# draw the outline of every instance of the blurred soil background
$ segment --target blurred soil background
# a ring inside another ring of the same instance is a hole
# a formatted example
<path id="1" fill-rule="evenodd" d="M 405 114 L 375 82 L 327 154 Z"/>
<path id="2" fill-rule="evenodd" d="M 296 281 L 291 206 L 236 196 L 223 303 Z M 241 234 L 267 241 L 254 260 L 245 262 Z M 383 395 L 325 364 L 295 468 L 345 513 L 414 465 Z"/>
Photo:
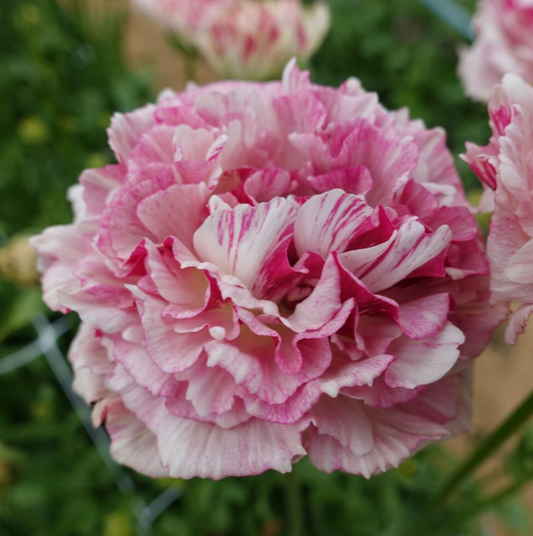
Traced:
<path id="1" fill-rule="evenodd" d="M 127 21 L 125 35 L 125 53 L 130 66 L 134 69 L 148 71 L 152 76 L 152 88 L 156 95 L 164 89 L 170 88 L 176 91 L 184 90 L 186 83 L 186 69 L 184 61 L 169 42 L 160 26 L 143 14 L 132 8 L 130 0 L 83 0 L 89 12 L 98 17 L 108 13 L 127 12 Z M 217 77 L 200 58 L 195 67 L 195 82 L 201 85 L 216 81 Z"/>

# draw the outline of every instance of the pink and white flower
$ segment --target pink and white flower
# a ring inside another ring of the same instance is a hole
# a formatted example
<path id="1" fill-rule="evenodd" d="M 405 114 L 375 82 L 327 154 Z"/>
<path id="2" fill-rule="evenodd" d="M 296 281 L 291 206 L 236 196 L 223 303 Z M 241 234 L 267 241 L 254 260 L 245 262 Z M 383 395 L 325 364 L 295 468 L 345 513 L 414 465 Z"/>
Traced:
<path id="1" fill-rule="evenodd" d="M 465 159 L 483 182 L 488 191 L 493 191 L 494 209 L 488 241 L 488 253 L 492 270 L 491 287 L 494 303 L 518 302 L 520 306 L 513 315 L 507 329 L 506 340 L 508 344 L 515 344 L 518 337 L 525 329 L 528 319 L 533 311 L 533 158 L 533 87 L 516 75 L 506 75 L 501 83 L 494 88 L 489 103 L 489 111 L 493 133 L 489 145 L 483 148 L 469 143 Z"/>
<path id="2" fill-rule="evenodd" d="M 303 6 L 299 0 L 276 0 L 256 1 L 242 0 L 220 12 L 218 17 L 211 19 L 197 35 L 196 44 L 200 52 L 214 70 L 224 78 L 256 80 L 265 80 L 279 77 L 286 63 L 294 56 L 305 62 L 313 55 L 322 43 L 330 26 L 329 9 L 325 3 L 319 2 L 310 6 Z"/>
<path id="3" fill-rule="evenodd" d="M 45 300 L 55 310 L 78 312 L 84 322 L 70 352 L 78 391 L 93 407 L 94 424 L 106 423 L 115 459 L 145 474 L 187 478 L 258 474 L 268 469 L 289 472 L 293 463 L 307 454 L 319 469 L 371 475 L 397 465 L 423 445 L 465 431 L 469 426 L 471 360 L 483 350 L 493 330 L 506 316 L 506 307 L 489 307 L 488 268 L 479 231 L 469 209 L 442 130 L 427 130 L 421 121 L 410 121 L 407 111 L 389 113 L 353 79 L 336 89 L 310 84 L 308 75 L 289 63 L 280 83 L 219 83 L 177 94 L 165 92 L 155 104 L 114 118 L 108 135 L 118 164 L 85 171 L 71 193 L 77 219 L 71 225 L 49 228 L 32 241 L 40 254 Z"/>
<path id="4" fill-rule="evenodd" d="M 505 73 L 513 73 L 519 75 L 529 82 L 533 82 L 533 0 L 480 0 L 479 10 L 475 20 L 476 41 L 472 47 L 462 51 L 459 70 L 467 94 L 473 98 L 484 101 L 489 98 L 493 86 L 500 82 Z"/>
<path id="5" fill-rule="evenodd" d="M 300 0 L 133 0 L 138 7 L 176 35 L 187 45 L 197 49 L 214 71 L 224 78 L 255 80 L 277 79 L 288 61 L 294 57 L 305 62 L 315 53 L 324 40 L 330 25 L 330 12 L 326 3 L 318 2 L 310 6 L 303 5 Z"/>

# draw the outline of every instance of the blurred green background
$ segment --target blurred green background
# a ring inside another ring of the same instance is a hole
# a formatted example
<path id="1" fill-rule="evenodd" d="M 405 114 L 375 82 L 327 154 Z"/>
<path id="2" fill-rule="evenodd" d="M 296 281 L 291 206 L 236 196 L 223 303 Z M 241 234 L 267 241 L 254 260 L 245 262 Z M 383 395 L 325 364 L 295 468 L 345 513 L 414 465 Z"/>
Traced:
<path id="1" fill-rule="evenodd" d="M 47 0 L 4 0 L 0 1 L 0 330 L 0 359 L 30 343 L 37 335 L 30 321 L 43 308 L 31 266 L 31 253 L 19 238 L 53 224 L 70 222 L 71 216 L 65 193 L 84 168 L 100 166 L 112 161 L 105 130 L 114 111 L 128 111 L 154 98 L 167 71 L 182 86 L 179 58 L 166 55 L 163 62 L 142 32 L 148 22 L 129 20 L 126 2 L 102 3 L 107 9 L 86 11 L 86 2 Z M 157 519 L 149 534 L 161 536 L 291 536 L 286 513 L 293 499 L 285 476 L 268 473 L 260 477 L 213 482 L 196 480 L 187 482 L 151 481 L 130 473 L 137 487 L 133 493 L 120 492 L 43 356 L 24 367 L 0 376 L 0 536 L 132 536 L 139 533 L 134 513 L 139 496 L 147 502 L 172 485 L 183 495 Z M 455 155 L 463 151 L 465 141 L 486 142 L 489 132 L 485 107 L 465 98 L 456 75 L 457 51 L 465 40 L 415 0 L 330 0 L 334 24 L 325 45 L 310 64 L 315 82 L 337 85 L 350 76 L 359 76 L 367 90 L 377 91 L 388 108 L 410 107 L 413 117 L 423 118 L 429 126 L 442 125 L 449 133 L 449 146 Z M 395 470 L 367 481 L 356 476 L 320 474 L 303 461 L 295 468 L 302 485 L 307 536 L 396 536 L 423 512 L 428 497 L 460 455 L 442 447 L 432 447 Z M 485 502 L 486 480 L 470 481 L 430 536 L 533 534 L 532 519 L 521 495 Z M 532 476 L 533 438 L 526 432 L 518 446 L 497 464 L 507 481 L 522 486 Z M 461 162 L 459 168 L 469 191 L 478 188 L 473 176 Z M 214 78 L 212 74 L 200 67 L 200 82 Z M 72 330 L 59 341 L 65 351 L 72 336 Z M 474 0 L 465 0 L 461 3 L 472 13 Z M 150 52 L 160 61 L 150 62 Z"/>

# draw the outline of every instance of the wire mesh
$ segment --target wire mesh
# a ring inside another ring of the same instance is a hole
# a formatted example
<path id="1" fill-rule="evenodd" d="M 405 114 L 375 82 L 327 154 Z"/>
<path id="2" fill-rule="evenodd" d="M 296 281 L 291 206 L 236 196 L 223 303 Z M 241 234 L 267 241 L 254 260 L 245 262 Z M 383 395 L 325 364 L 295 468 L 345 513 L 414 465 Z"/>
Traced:
<path id="1" fill-rule="evenodd" d="M 110 442 L 108 436 L 102 428 L 95 428 L 92 424 L 89 406 L 72 390 L 73 374 L 65 358 L 58 345 L 59 338 L 72 328 L 68 318 L 63 318 L 51 324 L 43 313 L 39 313 L 31 322 L 38 335 L 36 340 L 20 350 L 0 360 L 0 376 L 4 375 L 28 364 L 39 357 L 44 355 L 58 382 L 82 423 L 113 478 L 120 492 L 129 498 L 132 512 L 137 522 L 136 531 L 139 536 L 145 536 L 149 534 L 153 524 L 159 516 L 181 496 L 181 490 L 176 487 L 169 487 L 158 496 L 149 504 L 137 493 L 135 482 L 124 468 L 114 462 L 110 455 Z"/>
<path id="2" fill-rule="evenodd" d="M 471 15 L 461 6 L 452 0 L 418 0 L 423 4 L 442 20 L 468 40 L 473 42 L 474 38 L 473 22 Z"/>
<path id="3" fill-rule="evenodd" d="M 43 355 L 43 351 L 48 348 L 52 344 L 71 328 L 69 321 L 65 318 L 62 318 L 51 325 L 40 333 L 38 339 L 21 349 L 6 357 L 0 359 L 0 376 L 9 372 L 13 371 L 26 365 Z"/>

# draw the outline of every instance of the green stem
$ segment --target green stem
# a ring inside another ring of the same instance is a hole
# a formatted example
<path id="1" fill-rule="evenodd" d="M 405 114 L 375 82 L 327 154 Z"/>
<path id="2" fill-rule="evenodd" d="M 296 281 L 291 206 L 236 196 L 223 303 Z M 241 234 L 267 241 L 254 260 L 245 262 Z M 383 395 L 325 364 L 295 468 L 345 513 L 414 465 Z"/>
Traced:
<path id="1" fill-rule="evenodd" d="M 514 433 L 526 423 L 533 414 L 533 391 L 522 403 L 493 433 L 489 435 L 465 461 L 459 465 L 455 471 L 445 480 L 441 488 L 438 492 L 430 501 L 425 514 L 418 525 L 421 530 L 414 532 L 417 534 L 424 534 L 424 532 L 435 518 L 442 510 L 445 506 L 447 500 L 471 475 L 475 470 L 507 441 Z"/>
<path id="2" fill-rule="evenodd" d="M 302 492 L 300 482 L 294 465 L 291 473 L 287 474 L 286 481 L 287 503 L 287 517 L 289 521 L 289 536 L 305 536 L 305 527 Z"/>
<path id="3" fill-rule="evenodd" d="M 195 81 L 196 71 L 196 55 L 192 54 L 184 54 L 183 56 L 185 68 L 185 78 L 187 82 L 191 82 Z"/>
<path id="4" fill-rule="evenodd" d="M 499 465 L 492 469 L 482 476 L 479 480 L 479 485 L 480 489 L 488 489 L 494 487 L 494 483 L 500 482 L 506 475 L 506 471 L 503 465 L 497 464 Z"/>
<path id="5" fill-rule="evenodd" d="M 198 52 L 196 48 L 190 44 L 183 41 L 176 35 L 168 32 L 167 37 L 168 42 L 181 54 L 184 60 L 185 74 L 186 81 L 195 81 L 195 71 L 196 61 L 198 57 Z"/>
<path id="6" fill-rule="evenodd" d="M 472 506 L 468 511 L 468 517 L 473 517 L 482 512 L 492 507 L 501 503 L 517 493 L 519 491 L 527 484 L 529 483 L 529 479 L 520 479 L 501 490 L 480 501 Z"/>

